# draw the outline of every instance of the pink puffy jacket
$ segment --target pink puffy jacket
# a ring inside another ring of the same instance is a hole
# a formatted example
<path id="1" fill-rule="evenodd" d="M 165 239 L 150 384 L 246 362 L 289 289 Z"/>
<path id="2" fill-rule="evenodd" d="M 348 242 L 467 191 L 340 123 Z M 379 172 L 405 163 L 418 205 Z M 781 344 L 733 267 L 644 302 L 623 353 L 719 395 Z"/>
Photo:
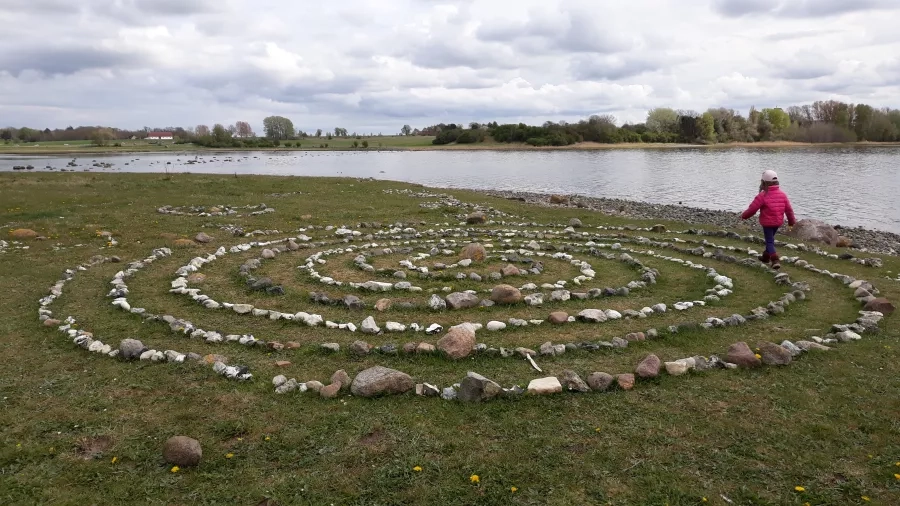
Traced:
<path id="1" fill-rule="evenodd" d="M 741 218 L 745 220 L 755 215 L 758 210 L 760 213 L 759 223 L 765 227 L 779 227 L 783 225 L 784 221 L 784 216 L 787 215 L 788 223 L 792 227 L 796 221 L 792 207 L 787 195 L 777 186 L 771 186 L 765 191 L 760 192 L 754 199 L 747 210 L 742 213 Z"/>

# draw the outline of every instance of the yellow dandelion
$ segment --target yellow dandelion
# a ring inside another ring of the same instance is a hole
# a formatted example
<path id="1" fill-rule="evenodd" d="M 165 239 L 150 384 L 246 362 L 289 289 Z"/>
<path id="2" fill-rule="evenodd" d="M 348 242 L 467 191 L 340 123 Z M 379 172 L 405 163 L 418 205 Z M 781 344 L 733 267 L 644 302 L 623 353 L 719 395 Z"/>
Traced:
<path id="1" fill-rule="evenodd" d="M 114 464 L 118 461 L 118 458 L 114 456 L 113 458 L 112 456 L 111 463 Z"/>
<path id="2" fill-rule="evenodd" d="M 804 492 L 805 490 L 805 488 L 801 486 L 795 486 L 794 489 L 795 491 L 800 492 Z"/>
<path id="3" fill-rule="evenodd" d="M 896 472 L 894 475 L 895 479 L 900 480 L 900 474 L 896 474 Z"/>
<path id="4" fill-rule="evenodd" d="M 415 472 L 420 472 L 422 471 L 422 467 L 417 465 L 411 469 Z"/>
<path id="5" fill-rule="evenodd" d="M 179 472 L 180 469 L 178 465 L 174 466 L 170 469 L 170 472 L 175 473 Z"/>
<path id="6" fill-rule="evenodd" d="M 866 456 L 870 459 L 874 458 L 873 457 L 873 456 L 874 455 L 870 454 Z"/>
<path id="7" fill-rule="evenodd" d="M 17 448 L 21 448 L 22 444 L 21 443 L 17 443 L 16 446 Z"/>
<path id="8" fill-rule="evenodd" d="M 234 454 L 232 453 L 227 453 L 225 456 L 225 458 L 230 459 L 234 457 Z"/>
<path id="9" fill-rule="evenodd" d="M 899 461 L 895 463 L 895 466 L 900 467 L 900 461 Z"/>
<path id="10" fill-rule="evenodd" d="M 243 441 L 243 438 L 242 437 L 238 437 L 237 440 L 238 441 Z"/>
<path id="11" fill-rule="evenodd" d="M 708 499 L 706 497 L 702 497 L 702 502 L 708 502 Z"/>
<path id="12" fill-rule="evenodd" d="M 861 498 L 863 501 L 868 502 L 871 500 L 868 496 L 863 495 Z"/>
<path id="13" fill-rule="evenodd" d="M 761 359 L 762 358 L 760 354 L 756 353 L 758 354 L 755 354 L 755 356 L 757 359 Z"/>
<path id="14" fill-rule="evenodd" d="M 599 433 L 601 432 L 601 428 L 600 427 L 596 427 L 595 430 L 595 432 Z"/>
<path id="15" fill-rule="evenodd" d="M 511 493 L 514 493 L 518 491 L 517 487 L 513 486 L 510 489 Z"/>
<path id="16" fill-rule="evenodd" d="M 470 476 L 470 482 L 473 483 L 477 484 L 480 483 L 480 478 L 478 475 L 474 474 Z"/>
<path id="17" fill-rule="evenodd" d="M 811 506 L 809 502 L 805 502 L 803 506 Z"/>
<path id="18" fill-rule="evenodd" d="M 266 436 L 265 439 L 265 441 L 270 441 L 271 438 L 268 436 Z"/>

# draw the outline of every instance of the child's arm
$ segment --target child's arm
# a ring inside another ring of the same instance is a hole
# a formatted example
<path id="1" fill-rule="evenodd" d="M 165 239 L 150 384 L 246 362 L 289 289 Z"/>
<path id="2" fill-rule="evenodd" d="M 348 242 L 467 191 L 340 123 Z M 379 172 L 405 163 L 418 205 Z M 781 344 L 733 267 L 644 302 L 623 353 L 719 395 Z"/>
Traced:
<path id="1" fill-rule="evenodd" d="M 789 199 L 786 196 L 786 205 L 785 210 L 787 217 L 789 226 L 792 227 L 796 224 L 796 219 Z"/>
<path id="2" fill-rule="evenodd" d="M 751 203 L 747 210 L 742 213 L 741 218 L 745 220 L 754 216 L 761 207 L 763 203 L 765 193 L 759 193 L 754 199 Z"/>

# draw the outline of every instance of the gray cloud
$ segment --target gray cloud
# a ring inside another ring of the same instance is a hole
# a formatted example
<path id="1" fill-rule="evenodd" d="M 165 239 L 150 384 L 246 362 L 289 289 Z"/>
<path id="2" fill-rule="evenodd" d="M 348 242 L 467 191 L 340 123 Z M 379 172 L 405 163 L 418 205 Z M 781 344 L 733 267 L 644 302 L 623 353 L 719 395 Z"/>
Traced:
<path id="1" fill-rule="evenodd" d="M 727 17 L 739 17 L 748 15 L 767 14 L 800 18 L 816 18 L 877 9 L 899 9 L 900 5 L 893 0 L 713 0 L 712 6 L 715 11 Z"/>
<path id="2" fill-rule="evenodd" d="M 593 0 L 518 0 L 515 5 L 467 0 L 345 0 L 308 7 L 304 2 L 211 0 L 0 0 L 0 108 L 5 123 L 51 127 L 72 124 L 106 124 L 125 128 L 248 121 L 259 131 L 263 116 L 282 113 L 304 129 L 340 126 L 353 130 L 394 132 L 404 123 L 419 126 L 440 121 L 575 121 L 594 113 L 612 113 L 622 121 L 642 121 L 648 108 L 663 106 L 701 111 L 713 105 L 737 108 L 783 106 L 837 96 L 849 101 L 896 107 L 896 88 L 900 82 L 900 65 L 890 55 L 900 54 L 900 38 L 885 9 L 900 7 L 896 0 L 820 1 L 756 0 L 709 0 L 699 7 L 662 0 L 631 0 L 598 8 Z"/>
<path id="3" fill-rule="evenodd" d="M 0 72 L 4 71 L 14 75 L 30 70 L 43 74 L 52 75 L 61 75 L 73 74 L 83 70 L 122 67 L 136 64 L 140 61 L 138 55 L 102 49 L 86 47 L 70 47 L 25 48 L 19 51 L 9 51 L 0 53 Z"/>

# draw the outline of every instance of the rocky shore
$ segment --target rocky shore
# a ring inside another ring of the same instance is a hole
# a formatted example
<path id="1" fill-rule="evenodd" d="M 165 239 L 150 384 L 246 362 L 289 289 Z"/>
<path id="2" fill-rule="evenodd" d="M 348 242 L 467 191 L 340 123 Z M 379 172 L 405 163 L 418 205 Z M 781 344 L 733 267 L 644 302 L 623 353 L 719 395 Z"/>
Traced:
<path id="1" fill-rule="evenodd" d="M 677 221 L 694 224 L 726 228 L 736 230 L 751 230 L 757 228 L 755 221 L 741 221 L 738 212 L 707 209 L 677 205 L 657 204 L 620 199 L 578 196 L 566 196 L 565 202 L 555 203 L 551 202 L 551 195 L 529 192 L 484 190 L 480 193 L 496 197 L 520 201 L 535 205 L 573 207 L 588 209 L 615 216 L 639 219 Z M 852 248 L 878 253 L 895 255 L 900 254 L 900 235 L 884 231 L 866 229 L 861 227 L 845 227 L 835 225 L 839 234 L 853 240 Z"/>

